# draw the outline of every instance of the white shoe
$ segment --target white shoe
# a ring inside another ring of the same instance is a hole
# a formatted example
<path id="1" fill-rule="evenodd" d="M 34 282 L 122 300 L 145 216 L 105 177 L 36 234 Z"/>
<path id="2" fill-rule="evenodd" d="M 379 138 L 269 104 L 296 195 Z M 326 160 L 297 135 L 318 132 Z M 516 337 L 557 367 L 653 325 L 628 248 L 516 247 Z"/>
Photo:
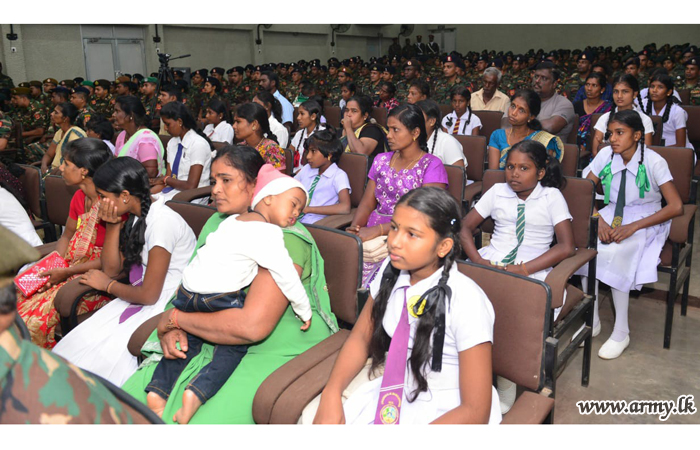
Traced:
<path id="1" fill-rule="evenodd" d="M 630 341 L 629 334 L 622 342 L 618 342 L 611 339 L 608 339 L 600 349 L 598 353 L 598 356 L 603 359 L 609 360 L 618 358 L 629 345 Z"/>
<path id="2" fill-rule="evenodd" d="M 501 414 L 504 415 L 511 409 L 515 401 L 517 390 L 516 384 L 509 380 L 498 375 L 496 382 L 496 387 L 500 402 Z"/>
<path id="3" fill-rule="evenodd" d="M 601 324 L 600 322 L 596 325 L 598 326 L 593 326 L 592 331 L 592 337 L 596 337 L 600 334 L 601 330 Z M 573 341 L 584 328 L 586 324 L 583 324 L 576 333 L 572 336 L 571 341 Z M 584 347 L 585 341 L 578 346 L 580 347 Z"/>

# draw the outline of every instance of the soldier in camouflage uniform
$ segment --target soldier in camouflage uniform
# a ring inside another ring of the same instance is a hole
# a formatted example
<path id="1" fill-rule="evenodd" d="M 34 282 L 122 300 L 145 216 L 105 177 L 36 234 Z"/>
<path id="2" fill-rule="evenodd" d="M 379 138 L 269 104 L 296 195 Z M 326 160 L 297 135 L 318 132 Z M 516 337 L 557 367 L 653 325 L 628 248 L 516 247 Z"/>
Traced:
<path id="1" fill-rule="evenodd" d="M 422 70 L 421 65 L 417 59 L 413 59 L 406 62 L 403 67 L 403 78 L 396 85 L 396 99 L 400 102 L 405 102 L 407 99 L 409 89 L 412 82 L 416 79 L 420 79 Z"/>
<path id="2" fill-rule="evenodd" d="M 223 95 L 229 102 L 232 108 L 237 105 L 251 101 L 253 96 L 250 87 L 244 81 L 244 70 L 242 66 L 233 67 L 229 76 L 229 87 L 224 89 Z"/>
<path id="3" fill-rule="evenodd" d="M 114 110 L 115 100 L 109 92 L 111 83 L 107 80 L 102 79 L 94 81 L 95 91 L 94 99 L 89 103 L 94 112 L 108 118 L 112 117 Z"/>
<path id="4" fill-rule="evenodd" d="M 84 130 L 86 130 L 85 126 L 92 116 L 96 114 L 96 112 L 88 102 L 89 92 L 83 86 L 75 89 L 71 95 L 70 102 L 80 111 L 74 123 L 74 125 Z"/>
<path id="5" fill-rule="evenodd" d="M 449 55 L 443 58 L 443 77 L 436 80 L 431 99 L 440 104 L 450 104 L 450 91 L 456 86 L 460 85 L 468 87 L 469 83 L 464 79 L 458 76 L 456 71 L 457 65 L 463 65 L 460 57 Z"/>
<path id="6" fill-rule="evenodd" d="M 572 102 L 580 88 L 580 87 L 585 85 L 586 78 L 591 72 L 591 67 L 593 58 L 591 53 L 588 51 L 584 51 L 577 57 L 577 72 L 574 73 L 563 82 L 561 94 Z"/>
<path id="7" fill-rule="evenodd" d="M 368 82 L 363 90 L 363 94 L 369 97 L 372 101 L 374 103 L 379 100 L 379 94 L 381 79 L 381 75 L 383 71 L 383 65 L 375 64 L 370 67 L 370 78 Z"/>
<path id="8" fill-rule="evenodd" d="M 290 68 L 290 73 L 292 82 L 287 87 L 287 91 L 285 92 L 285 96 L 292 104 L 301 92 L 301 84 L 303 80 L 303 75 L 300 69 L 296 66 Z"/>
<path id="9" fill-rule="evenodd" d="M 8 76 L 2 73 L 2 69 L 3 69 L 2 63 L 0 63 L 0 88 L 4 88 L 11 89 L 15 87 L 15 86 L 12 79 Z"/>
<path id="10" fill-rule="evenodd" d="M 29 88 L 16 88 L 12 90 L 12 103 L 16 108 L 13 120 L 22 124 L 22 138 L 26 141 L 27 139 L 34 138 L 38 139 L 42 137 L 47 127 L 45 108 L 38 101 L 30 99 Z M 25 149 L 25 155 L 21 156 L 25 162 L 30 163 L 40 160 L 44 153 L 38 154 L 32 153 L 32 149 L 28 145 Z"/>
<path id="11" fill-rule="evenodd" d="M 223 92 L 224 87 L 227 87 L 227 83 L 225 79 L 224 80 L 225 69 L 221 67 L 213 67 L 210 72 L 210 76 L 215 78 L 220 81 L 221 89 L 220 93 Z"/>
<path id="12" fill-rule="evenodd" d="M 678 88 L 678 90 L 685 89 L 689 89 L 689 104 L 693 106 L 700 106 L 700 83 L 698 82 L 699 72 L 700 58 L 694 56 L 685 61 L 685 75 L 684 84 Z"/>
<path id="13" fill-rule="evenodd" d="M 1 112 L 0 113 L 0 151 L 5 150 L 8 146 L 9 141 L 11 137 L 10 135 L 13 124 L 12 119 L 8 116 Z"/>
<path id="14" fill-rule="evenodd" d="M 188 100 L 192 112 L 197 118 L 199 114 L 199 108 L 202 102 L 202 90 L 204 82 L 208 75 L 208 69 L 200 69 L 193 72 L 191 76 L 191 85 L 188 94 Z"/>
<path id="15" fill-rule="evenodd" d="M 42 88 L 47 100 L 45 104 L 46 108 L 52 108 L 52 91 L 58 87 L 58 80 L 51 78 L 47 78 L 43 80 Z"/>
<path id="16" fill-rule="evenodd" d="M 152 120 L 157 116 L 155 116 L 157 104 L 157 94 L 156 90 L 157 88 L 158 82 L 157 78 L 153 77 L 148 77 L 143 80 L 142 89 L 144 96 L 142 100 L 143 105 L 150 119 Z"/>
<path id="17" fill-rule="evenodd" d="M 37 80 L 33 80 L 28 83 L 29 84 L 31 99 L 35 100 L 42 104 L 44 107 L 48 107 L 48 103 L 50 103 L 50 97 L 46 95 L 42 92 L 42 82 Z"/>
<path id="18" fill-rule="evenodd" d="M 148 423 L 158 421 L 151 413 L 146 416 L 119 400 L 100 380 L 76 367 L 51 352 L 36 346 L 28 340 L 22 339 L 19 326 L 15 325 L 16 307 L 16 292 L 11 279 L 22 265 L 38 260 L 41 255 L 20 238 L 5 228 L 0 226 L 0 240 L 3 244 L 4 255 L 0 273 L 0 393 L 0 424 L 71 424 L 75 423 L 116 424 Z M 130 397 L 124 392 L 125 399 Z M 136 400 L 130 399 L 137 406 Z"/>
<path id="19" fill-rule="evenodd" d="M 508 96 L 512 96 L 517 90 L 531 85 L 527 71 L 525 70 L 526 60 L 525 55 L 519 54 L 513 57 L 510 71 L 504 75 L 502 79 L 501 88 Z"/>

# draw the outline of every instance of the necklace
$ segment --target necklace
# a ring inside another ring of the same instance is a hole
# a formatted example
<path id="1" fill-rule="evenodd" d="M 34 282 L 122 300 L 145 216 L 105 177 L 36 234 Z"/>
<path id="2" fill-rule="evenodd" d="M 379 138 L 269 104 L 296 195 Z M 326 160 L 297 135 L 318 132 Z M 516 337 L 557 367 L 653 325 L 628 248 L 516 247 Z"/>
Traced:
<path id="1" fill-rule="evenodd" d="M 253 213 L 255 213 L 261 216 L 266 223 L 269 223 L 267 219 L 263 214 L 255 210 L 249 208 L 248 212 Z"/>
<path id="2" fill-rule="evenodd" d="M 509 146 L 512 146 L 514 144 L 511 144 L 512 140 L 513 129 L 512 127 L 508 130 L 507 135 L 507 142 Z M 530 129 L 526 127 L 526 133 L 523 137 L 523 139 L 520 139 L 518 142 L 522 141 L 526 135 L 527 136 L 529 133 Z"/>
<path id="3" fill-rule="evenodd" d="M 421 159 L 423 155 L 423 151 L 421 151 L 417 159 L 414 160 L 405 167 L 402 171 L 406 171 L 410 169 L 413 165 Z M 398 160 L 398 156 L 394 159 L 392 156 L 392 159 L 390 163 L 390 168 L 398 172 L 398 170 L 393 167 L 394 163 Z"/>

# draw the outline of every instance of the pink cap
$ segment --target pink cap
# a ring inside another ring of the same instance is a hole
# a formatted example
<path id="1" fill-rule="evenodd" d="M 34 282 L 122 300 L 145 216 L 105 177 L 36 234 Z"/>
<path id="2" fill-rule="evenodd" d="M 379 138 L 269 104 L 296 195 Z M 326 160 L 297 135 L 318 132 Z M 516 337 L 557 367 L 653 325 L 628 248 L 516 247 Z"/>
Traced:
<path id="1" fill-rule="evenodd" d="M 261 167 L 258 175 L 251 207 L 254 207 L 264 198 L 271 195 L 276 195 L 293 188 L 299 188 L 303 190 L 308 198 L 308 192 L 300 182 L 293 178 L 280 172 L 270 164 L 266 164 Z"/>

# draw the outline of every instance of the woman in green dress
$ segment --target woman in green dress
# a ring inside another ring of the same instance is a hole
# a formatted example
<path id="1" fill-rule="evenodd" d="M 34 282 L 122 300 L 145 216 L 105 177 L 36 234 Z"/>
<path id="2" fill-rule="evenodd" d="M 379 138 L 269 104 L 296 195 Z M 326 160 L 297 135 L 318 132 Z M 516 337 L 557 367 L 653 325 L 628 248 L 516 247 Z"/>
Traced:
<path id="1" fill-rule="evenodd" d="M 145 404 L 146 398 L 145 386 L 150 382 L 158 360 L 162 357 L 176 358 L 185 355 L 176 347 L 176 343 L 187 344 L 187 333 L 192 333 L 211 343 L 231 345 L 250 344 L 248 352 L 232 375 L 218 393 L 199 408 L 189 423 L 207 424 L 220 423 L 253 424 L 252 405 L 254 396 L 260 384 L 276 369 L 337 331 L 337 321 L 331 311 L 324 273 L 323 261 L 311 235 L 299 222 L 283 230 L 286 246 L 309 296 L 314 316 L 311 327 L 305 332 L 300 331 L 298 322 L 288 302 L 268 272 L 261 268 L 248 291 L 244 307 L 211 313 L 185 313 L 181 311 L 174 317 L 172 309 L 167 309 L 161 316 L 157 327 L 143 347 L 142 352 L 147 358 L 139 370 L 121 387 Z M 204 245 L 208 234 L 214 231 L 229 215 L 246 212 L 252 199 L 257 173 L 264 162 L 258 152 L 251 148 L 239 146 L 223 148 L 212 164 L 212 177 L 216 182 L 211 191 L 218 211 L 206 223 L 199 236 L 197 249 Z M 213 344 L 204 344 L 201 353 L 191 361 L 181 375 L 172 391 L 161 418 L 167 423 L 173 423 L 173 415 L 181 406 L 183 392 L 189 382 L 212 358 Z"/>

